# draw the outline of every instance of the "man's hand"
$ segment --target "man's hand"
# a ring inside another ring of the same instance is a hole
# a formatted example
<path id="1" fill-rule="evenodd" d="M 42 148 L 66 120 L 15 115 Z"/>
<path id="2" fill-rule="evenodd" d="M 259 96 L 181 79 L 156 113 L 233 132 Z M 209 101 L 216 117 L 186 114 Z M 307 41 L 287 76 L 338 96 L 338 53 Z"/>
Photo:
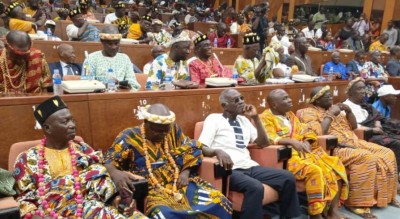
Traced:
<path id="1" fill-rule="evenodd" d="M 339 105 L 340 110 L 342 110 L 346 112 L 346 114 L 348 114 L 352 112 L 351 108 L 347 105 L 342 103 L 338 103 L 337 105 Z"/>
<path id="2" fill-rule="evenodd" d="M 233 165 L 233 162 L 230 157 L 225 151 L 218 149 L 215 151 L 216 155 L 216 156 L 219 162 L 220 166 L 224 167 L 225 170 L 229 170 L 232 169 Z"/>
<path id="3" fill-rule="evenodd" d="M 311 151 L 310 144 L 308 142 L 306 143 L 296 140 L 292 139 L 291 145 L 299 152 L 299 155 L 305 157 L 305 153 L 310 153 Z"/>
<path id="4" fill-rule="evenodd" d="M 333 105 L 330 107 L 328 112 L 333 115 L 336 116 L 340 114 L 341 110 L 340 106 L 338 104 L 334 104 L 336 105 Z"/>
<path id="5" fill-rule="evenodd" d="M 124 187 L 125 188 L 129 188 L 133 193 L 135 190 L 135 188 L 131 182 L 134 181 L 141 180 L 139 179 L 144 179 L 144 177 L 137 175 L 135 175 L 129 172 L 125 171 L 121 171 L 117 169 L 112 170 L 114 171 L 109 171 L 112 178 L 116 185 L 118 189 L 118 191 L 122 191 Z"/>
<path id="6" fill-rule="evenodd" d="M 188 169 L 186 169 L 181 172 L 177 181 L 177 186 L 179 189 L 183 187 L 188 185 L 189 181 L 190 170 Z"/>
<path id="7" fill-rule="evenodd" d="M 383 129 L 382 131 L 382 127 L 376 127 L 372 128 L 373 133 L 376 134 L 380 134 L 380 135 L 384 134 Z"/>
<path id="8" fill-rule="evenodd" d="M 258 115 L 257 112 L 257 110 L 255 106 L 248 104 L 246 104 L 243 109 L 243 114 L 248 117 L 250 117 Z"/>

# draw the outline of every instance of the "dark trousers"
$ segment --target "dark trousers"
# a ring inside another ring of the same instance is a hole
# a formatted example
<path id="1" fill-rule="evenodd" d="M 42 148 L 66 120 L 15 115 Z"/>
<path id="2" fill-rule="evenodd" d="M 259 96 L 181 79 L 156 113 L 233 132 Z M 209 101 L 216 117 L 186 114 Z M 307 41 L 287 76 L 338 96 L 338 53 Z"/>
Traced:
<path id="1" fill-rule="evenodd" d="M 278 214 L 283 217 L 290 218 L 295 217 L 300 215 L 300 210 L 298 198 L 296 190 L 296 181 L 294 176 L 289 171 L 259 166 L 256 166 L 248 169 L 236 169 L 232 171 L 232 175 L 230 177 L 230 190 L 244 193 L 244 198 L 241 211 L 240 219 L 262 219 L 264 215 L 264 210 L 267 210 L 266 214 L 270 216 L 276 215 Z M 264 193 L 263 183 L 271 187 L 277 191 L 279 195 L 279 199 L 277 203 L 273 203 L 266 206 L 262 206 L 262 202 Z"/>

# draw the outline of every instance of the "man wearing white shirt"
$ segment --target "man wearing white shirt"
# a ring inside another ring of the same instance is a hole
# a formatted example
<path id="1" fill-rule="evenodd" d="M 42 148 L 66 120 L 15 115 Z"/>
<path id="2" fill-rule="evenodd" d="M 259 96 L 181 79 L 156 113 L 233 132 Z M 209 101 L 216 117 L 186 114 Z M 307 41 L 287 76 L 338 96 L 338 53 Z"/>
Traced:
<path id="1" fill-rule="evenodd" d="M 364 12 L 362 15 L 361 13 L 359 20 L 353 24 L 352 28 L 358 30 L 360 34 L 360 36 L 363 36 L 369 29 L 369 24 L 366 22 L 365 17 L 366 16 Z"/>
<path id="2" fill-rule="evenodd" d="M 119 3 L 114 6 L 115 10 L 115 12 L 110 14 L 106 15 L 104 23 L 107 24 L 113 24 L 111 23 L 119 18 L 122 18 L 125 14 L 125 4 L 121 3 Z"/>
<path id="3" fill-rule="evenodd" d="M 251 159 L 247 146 L 248 142 L 253 142 L 262 147 L 267 147 L 269 140 L 258 116 L 256 108 L 252 105 L 245 104 L 243 97 L 236 89 L 226 89 L 220 94 L 219 101 L 224 110 L 222 114 L 212 113 L 205 119 L 203 130 L 198 140 L 203 144 L 203 149 L 204 156 L 216 156 L 222 166 L 226 169 L 232 169 L 232 173 L 230 177 L 230 190 L 243 193 L 244 195 L 240 218 L 263 218 L 263 206 L 262 202 L 265 188 L 271 188 L 279 194 L 279 199 L 273 207 L 268 205 L 267 206 L 279 213 L 281 217 L 290 218 L 295 217 L 299 215 L 299 205 L 295 185 L 294 175 L 285 170 L 263 167 Z M 255 128 L 251 123 L 247 117 L 251 118 L 255 124 Z"/>
<path id="4" fill-rule="evenodd" d="M 286 36 L 285 28 L 281 25 L 280 25 L 276 27 L 277 31 L 277 34 L 271 38 L 271 43 L 279 43 L 284 49 L 284 53 L 287 54 L 288 54 L 288 49 L 291 44 L 287 35 Z"/>
<path id="5" fill-rule="evenodd" d="M 82 68 L 82 64 L 74 63 L 75 59 L 75 51 L 73 47 L 71 45 L 67 44 L 60 44 L 57 49 L 60 60 L 60 61 L 52 63 L 49 63 L 49 68 L 52 74 L 53 74 L 55 69 L 58 69 L 61 76 L 62 77 L 68 75 L 81 75 Z"/>
<path id="6" fill-rule="evenodd" d="M 303 29 L 302 30 L 302 31 L 307 39 L 313 39 L 318 38 L 322 36 L 322 32 L 321 29 L 315 29 L 315 23 L 313 21 L 309 21 L 308 23 L 308 27 L 307 27 Z"/>

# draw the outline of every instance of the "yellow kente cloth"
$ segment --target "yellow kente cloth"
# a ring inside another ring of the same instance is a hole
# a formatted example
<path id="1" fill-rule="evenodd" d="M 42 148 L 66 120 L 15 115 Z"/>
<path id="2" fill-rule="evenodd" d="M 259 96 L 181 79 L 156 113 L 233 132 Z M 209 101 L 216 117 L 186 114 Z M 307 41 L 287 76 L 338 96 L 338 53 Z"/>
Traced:
<path id="1" fill-rule="evenodd" d="M 133 23 L 130 27 L 128 31 L 128 33 L 127 38 L 130 39 L 134 39 L 136 40 L 140 38 L 143 34 L 143 32 L 141 30 L 140 24 L 138 23 Z"/>
<path id="2" fill-rule="evenodd" d="M 68 146 L 66 149 L 61 150 L 51 149 L 46 147 L 45 150 L 45 158 L 48 163 L 50 170 L 50 174 L 52 177 L 54 179 L 60 176 L 71 175 L 73 172 L 71 160 L 71 157 Z"/>
<path id="3" fill-rule="evenodd" d="M 369 51 L 372 52 L 376 50 L 381 51 L 388 51 L 388 47 L 380 42 L 378 39 L 377 41 L 373 42 L 370 46 Z"/>
<path id="4" fill-rule="evenodd" d="M 26 8 L 23 8 L 23 12 L 26 14 L 31 16 L 32 17 L 36 14 L 37 10 L 32 10 L 32 9 L 28 7 L 24 7 Z"/>
<path id="5" fill-rule="evenodd" d="M 36 32 L 34 28 L 32 26 L 32 22 L 22 20 L 13 18 L 10 18 L 9 25 L 10 30 L 18 30 L 23 31 L 29 34 L 35 34 Z"/>
<path id="6" fill-rule="evenodd" d="M 398 184 L 397 183 L 398 178 L 397 171 L 396 161 L 394 153 L 389 149 L 373 143 L 367 142 L 358 138 L 352 130 L 351 126 L 347 119 L 345 114 L 342 113 L 335 117 L 328 130 L 328 134 L 338 136 L 338 143 L 348 145 L 351 147 L 343 147 L 334 149 L 334 155 L 339 157 L 348 170 L 349 174 L 349 184 L 350 190 L 349 197 L 346 203 L 347 206 L 358 207 L 371 207 L 376 204 L 379 207 L 385 207 L 396 198 Z M 299 118 L 306 123 L 318 134 L 322 134 L 322 129 L 321 124 L 326 114 L 326 110 L 313 106 L 308 108 L 301 110 L 299 114 Z"/>
<path id="7" fill-rule="evenodd" d="M 306 191 L 309 205 L 308 212 L 311 215 L 321 214 L 324 210 L 328 203 L 332 201 L 339 191 L 337 181 L 342 180 L 343 182 L 341 190 L 340 199 L 343 202 L 348 198 L 348 183 L 345 168 L 337 156 L 329 156 L 317 143 L 317 136 L 307 125 L 300 122 L 293 112 L 288 112 L 286 115 L 287 120 L 280 116 L 275 115 L 268 109 L 263 112 L 260 116 L 261 121 L 265 129 L 272 144 L 277 144 L 280 139 L 287 138 L 295 139 L 299 141 L 303 141 L 307 140 L 312 142 L 312 152 L 306 154 L 304 158 L 292 147 L 292 156 L 288 162 L 288 170 L 294 174 L 297 180 L 304 180 L 306 185 Z"/>

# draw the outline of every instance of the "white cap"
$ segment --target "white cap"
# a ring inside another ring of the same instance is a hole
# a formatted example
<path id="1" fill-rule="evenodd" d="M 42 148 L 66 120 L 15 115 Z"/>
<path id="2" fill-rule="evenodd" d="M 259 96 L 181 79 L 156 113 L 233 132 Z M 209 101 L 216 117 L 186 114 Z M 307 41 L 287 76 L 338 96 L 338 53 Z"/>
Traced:
<path id="1" fill-rule="evenodd" d="M 51 25 L 56 26 L 56 23 L 52 20 L 47 20 L 45 23 L 45 25 L 49 25 L 47 24 Z"/>
<path id="2" fill-rule="evenodd" d="M 379 97 L 389 95 L 398 95 L 400 94 L 400 90 L 395 90 L 392 85 L 384 85 L 380 87 L 377 92 Z"/>

